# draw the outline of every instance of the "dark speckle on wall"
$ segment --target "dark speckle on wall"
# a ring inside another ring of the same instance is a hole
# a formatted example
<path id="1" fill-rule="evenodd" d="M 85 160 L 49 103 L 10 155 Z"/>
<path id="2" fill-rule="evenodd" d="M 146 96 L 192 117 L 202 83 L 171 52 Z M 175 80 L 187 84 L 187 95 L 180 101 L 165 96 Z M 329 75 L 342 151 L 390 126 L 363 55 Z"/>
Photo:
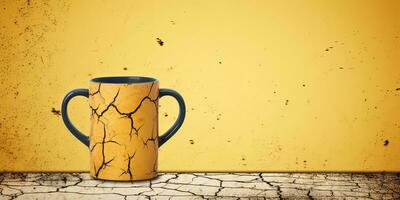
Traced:
<path id="1" fill-rule="evenodd" d="M 126 70 L 129 68 L 125 67 L 122 69 L 126 71 Z"/>
<path id="2" fill-rule="evenodd" d="M 56 110 L 55 108 L 52 108 L 51 111 L 54 115 L 59 116 L 61 116 L 61 114 L 60 110 Z"/>
<path id="3" fill-rule="evenodd" d="M 289 101 L 288 98 L 285 102 L 285 105 L 288 105 Z"/>
<path id="4" fill-rule="evenodd" d="M 168 117 L 168 113 L 164 113 L 164 116 L 167 117 Z"/>
<path id="5" fill-rule="evenodd" d="M 164 40 L 163 42 L 160 38 L 156 38 L 157 42 L 160 46 L 163 46 L 164 44 Z"/>
<path id="6" fill-rule="evenodd" d="M 328 160 L 325 159 L 323 165 L 323 167 L 326 167 Z"/>
<path id="7" fill-rule="evenodd" d="M 400 88 L 396 88 L 396 91 L 400 91 Z"/>
<path id="8" fill-rule="evenodd" d="M 190 144 L 194 144 L 194 140 L 191 139 L 189 140 Z"/>
<path id="9" fill-rule="evenodd" d="M 388 146 L 389 142 L 389 140 L 385 140 L 384 142 L 384 146 Z"/>
<path id="10" fill-rule="evenodd" d="M 339 67 L 339 69 L 345 69 L 343 67 Z"/>

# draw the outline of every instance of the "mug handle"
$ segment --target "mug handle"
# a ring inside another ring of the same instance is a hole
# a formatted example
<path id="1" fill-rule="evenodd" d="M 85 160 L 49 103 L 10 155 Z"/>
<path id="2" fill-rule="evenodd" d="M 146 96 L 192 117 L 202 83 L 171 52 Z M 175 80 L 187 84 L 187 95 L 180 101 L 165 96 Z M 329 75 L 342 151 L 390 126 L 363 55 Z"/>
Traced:
<path id="1" fill-rule="evenodd" d="M 177 119 L 171 128 L 168 129 L 163 135 L 159 136 L 159 147 L 165 143 L 167 141 L 176 133 L 183 123 L 185 118 L 186 110 L 185 103 L 182 96 L 177 92 L 171 89 L 161 88 L 159 91 L 159 98 L 163 97 L 164 96 L 170 96 L 174 97 L 177 101 L 179 105 L 179 114 Z"/>
<path id="2" fill-rule="evenodd" d="M 65 125 L 72 134 L 80 141 L 88 147 L 89 147 L 89 137 L 80 132 L 71 122 L 68 116 L 67 109 L 68 104 L 70 100 L 74 97 L 79 96 L 89 97 L 89 93 L 88 89 L 75 89 L 71 91 L 64 97 L 61 107 L 62 118 Z"/>

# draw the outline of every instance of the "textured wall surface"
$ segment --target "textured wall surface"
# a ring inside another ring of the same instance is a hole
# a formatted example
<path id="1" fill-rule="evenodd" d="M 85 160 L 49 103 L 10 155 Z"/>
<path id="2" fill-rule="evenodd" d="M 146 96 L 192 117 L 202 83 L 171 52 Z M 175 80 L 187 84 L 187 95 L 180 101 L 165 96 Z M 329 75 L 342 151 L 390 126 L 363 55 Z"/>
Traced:
<path id="1" fill-rule="evenodd" d="M 72 136 L 63 125 L 59 112 L 62 97 L 72 88 L 88 88 L 88 80 L 93 77 L 109 75 L 142 75 L 156 77 L 160 80 L 160 87 L 174 88 L 185 97 L 188 109 L 186 121 L 177 135 L 159 149 L 159 170 L 165 171 L 400 171 L 400 160 L 398 156 L 400 149 L 400 6 L 398 1 L 305 1 L 301 2 L 251 1 L 68 1 L 5 0 L 0 2 L 0 121 L 0 171 L 89 171 L 89 150 Z M 86 98 L 76 98 L 71 102 L 70 116 L 78 128 L 87 133 L 89 129 L 90 110 Z M 164 132 L 176 119 L 178 107 L 172 99 L 160 99 L 160 133 Z"/>

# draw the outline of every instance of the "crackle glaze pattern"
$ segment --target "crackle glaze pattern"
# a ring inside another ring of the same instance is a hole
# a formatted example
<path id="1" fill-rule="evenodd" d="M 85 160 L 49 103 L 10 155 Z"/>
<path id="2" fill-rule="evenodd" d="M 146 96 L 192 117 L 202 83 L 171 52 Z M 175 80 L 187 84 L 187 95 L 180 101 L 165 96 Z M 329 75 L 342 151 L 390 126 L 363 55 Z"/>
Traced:
<path id="1" fill-rule="evenodd" d="M 140 180 L 152 178 L 157 176 L 158 136 L 158 97 L 159 95 L 158 82 L 143 83 L 137 84 L 116 84 L 96 83 L 92 82 L 89 87 L 89 103 L 91 110 L 90 147 L 90 174 L 98 179 L 115 180 Z"/>

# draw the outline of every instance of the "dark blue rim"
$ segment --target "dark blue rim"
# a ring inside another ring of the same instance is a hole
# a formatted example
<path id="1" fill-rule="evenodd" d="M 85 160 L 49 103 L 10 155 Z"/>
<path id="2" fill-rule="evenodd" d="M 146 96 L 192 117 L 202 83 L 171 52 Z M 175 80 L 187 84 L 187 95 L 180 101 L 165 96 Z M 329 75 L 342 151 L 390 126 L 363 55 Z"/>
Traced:
<path id="1" fill-rule="evenodd" d="M 91 82 L 99 83 L 114 84 L 137 84 L 144 83 L 157 82 L 158 80 L 154 78 L 149 77 L 133 76 L 114 76 L 112 77 L 99 77 L 91 79 Z"/>

